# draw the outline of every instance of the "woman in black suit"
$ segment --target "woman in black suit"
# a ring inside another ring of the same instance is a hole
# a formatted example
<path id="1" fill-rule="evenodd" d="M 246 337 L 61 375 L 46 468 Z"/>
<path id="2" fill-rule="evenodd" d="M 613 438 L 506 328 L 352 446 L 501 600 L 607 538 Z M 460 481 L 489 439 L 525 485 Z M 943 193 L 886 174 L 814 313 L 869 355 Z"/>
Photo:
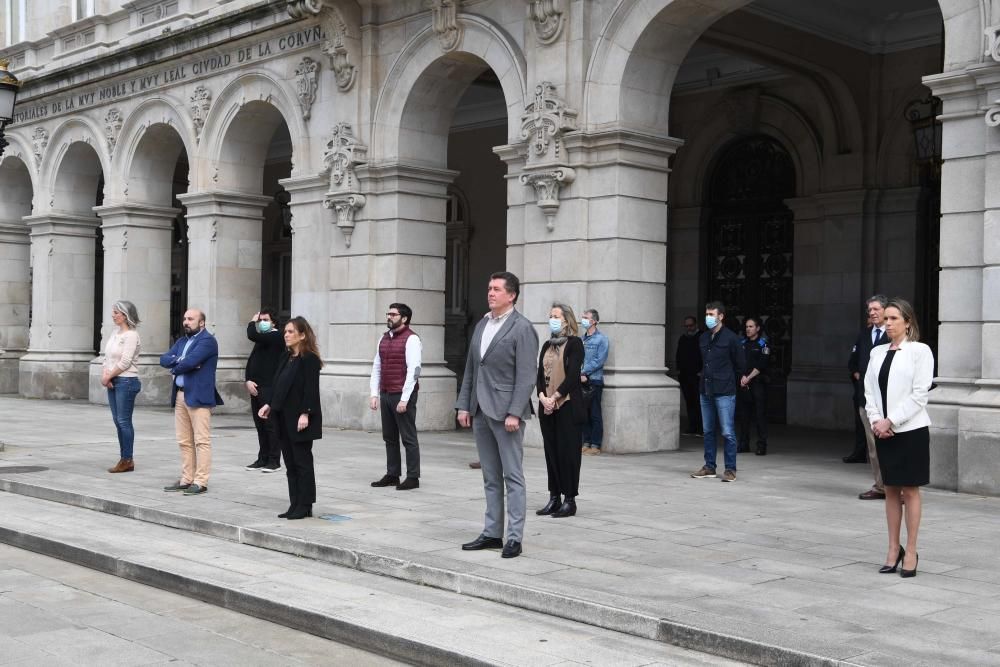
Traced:
<path id="1" fill-rule="evenodd" d="M 308 322 L 303 317 L 295 317 L 284 326 L 284 340 L 288 352 L 280 360 L 273 382 L 271 401 L 259 410 L 258 415 L 264 419 L 272 418 L 276 420 L 275 429 L 285 461 L 289 492 L 290 506 L 279 518 L 301 519 L 312 515 L 312 506 L 316 498 L 315 478 L 312 449 L 313 441 L 322 438 L 322 416 L 320 404 L 319 377 L 323 363 L 320 357 L 315 335 Z"/>
<path id="2" fill-rule="evenodd" d="M 585 356 L 584 344 L 578 335 L 579 329 L 572 309 L 568 306 L 556 303 L 551 307 L 549 323 L 551 337 L 542 346 L 539 359 L 536 386 L 540 409 L 539 424 L 543 437 L 550 501 L 535 514 L 561 518 L 575 515 L 581 462 L 582 428 L 587 419 L 587 406 L 581 391 L 581 371 Z"/>

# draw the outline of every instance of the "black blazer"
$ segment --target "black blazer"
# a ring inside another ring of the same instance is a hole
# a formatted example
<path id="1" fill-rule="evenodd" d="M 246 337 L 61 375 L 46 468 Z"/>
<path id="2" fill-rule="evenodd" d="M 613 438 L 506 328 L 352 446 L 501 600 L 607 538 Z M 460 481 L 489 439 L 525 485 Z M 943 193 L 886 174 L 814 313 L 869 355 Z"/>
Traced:
<path id="1" fill-rule="evenodd" d="M 286 431 L 282 438 L 294 442 L 301 442 L 322 439 L 322 416 L 319 391 L 320 361 L 314 354 L 303 354 L 291 379 L 287 394 L 280 406 L 271 406 L 273 412 L 280 411 L 284 416 Z M 276 370 L 272 387 L 277 390 L 279 378 L 289 364 L 290 353 L 284 353 Z M 298 418 L 301 414 L 309 414 L 309 426 L 301 432 L 296 430 Z"/>
<path id="2" fill-rule="evenodd" d="M 565 351 L 563 356 L 565 377 L 564 382 L 557 388 L 558 394 L 570 397 L 568 403 L 572 412 L 574 423 L 585 423 L 588 418 L 588 407 L 582 395 L 580 378 L 585 355 L 585 350 L 582 340 L 575 336 L 569 336 L 565 344 Z M 536 395 L 546 393 L 547 385 L 545 381 L 543 362 L 544 356 L 550 345 L 550 341 L 545 341 L 542 346 L 537 369 L 536 390 Z M 544 411 L 540 411 L 540 417 L 544 416 Z"/>
<path id="3" fill-rule="evenodd" d="M 859 407 L 866 406 L 864 380 L 869 363 L 871 352 L 874 347 L 872 340 L 872 333 L 873 327 L 869 326 L 860 332 L 857 337 L 848 361 L 848 367 L 854 387 L 854 402 Z M 889 341 L 888 339 L 882 331 L 878 343 L 881 344 Z M 855 381 L 852 374 L 859 373 L 860 379 Z"/>

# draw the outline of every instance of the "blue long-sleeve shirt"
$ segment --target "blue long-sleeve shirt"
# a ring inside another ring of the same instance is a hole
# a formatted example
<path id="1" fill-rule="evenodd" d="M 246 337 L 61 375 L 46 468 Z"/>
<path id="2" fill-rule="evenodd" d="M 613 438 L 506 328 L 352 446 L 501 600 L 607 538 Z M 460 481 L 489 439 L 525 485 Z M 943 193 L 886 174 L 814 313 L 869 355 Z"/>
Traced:
<path id="1" fill-rule="evenodd" d="M 582 374 L 587 376 L 590 382 L 598 382 L 603 383 L 604 378 L 603 369 L 608 357 L 609 349 L 609 340 L 601 331 L 597 330 L 592 335 L 584 334 L 583 339 L 585 351 L 585 360 L 582 369 Z"/>

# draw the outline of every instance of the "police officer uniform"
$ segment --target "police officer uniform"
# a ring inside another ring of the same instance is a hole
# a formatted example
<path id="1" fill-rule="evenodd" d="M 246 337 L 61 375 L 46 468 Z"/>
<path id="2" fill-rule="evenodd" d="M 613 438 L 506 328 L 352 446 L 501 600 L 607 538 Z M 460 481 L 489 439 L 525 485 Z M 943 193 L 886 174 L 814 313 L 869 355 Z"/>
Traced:
<path id="1" fill-rule="evenodd" d="M 767 448 L 766 389 L 766 374 L 770 357 L 770 349 L 767 339 L 759 335 L 755 341 L 743 336 L 740 343 L 744 350 L 748 375 L 753 369 L 757 369 L 759 374 L 751 380 L 747 387 L 741 387 L 738 393 L 737 404 L 739 431 L 739 452 L 749 452 L 751 420 L 755 421 L 758 437 L 756 455 L 765 455 Z"/>

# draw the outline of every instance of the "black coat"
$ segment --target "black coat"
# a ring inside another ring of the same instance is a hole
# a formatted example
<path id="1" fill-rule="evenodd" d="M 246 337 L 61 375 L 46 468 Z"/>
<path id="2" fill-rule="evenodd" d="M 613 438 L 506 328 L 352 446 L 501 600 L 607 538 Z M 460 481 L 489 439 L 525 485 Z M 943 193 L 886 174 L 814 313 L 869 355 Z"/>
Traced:
<path id="1" fill-rule="evenodd" d="M 582 394 L 580 377 L 585 356 L 585 350 L 582 340 L 575 336 L 569 336 L 565 344 L 565 350 L 563 355 L 565 378 L 562 384 L 556 389 L 561 396 L 569 396 L 568 402 L 563 404 L 563 409 L 568 404 L 572 411 L 574 422 L 583 424 L 588 420 L 588 406 L 584 399 Z M 536 395 L 546 393 L 547 384 L 545 380 L 543 362 L 544 356 L 550 345 L 550 341 L 545 341 L 542 346 L 537 367 Z"/>
<path id="2" fill-rule="evenodd" d="M 247 328 L 247 338 L 255 343 L 247 362 L 245 372 L 245 380 L 257 383 L 262 403 L 266 403 L 270 400 L 269 391 L 277 368 L 286 349 L 284 343 L 282 332 L 276 328 L 266 333 L 259 332 L 256 327 L 256 323 L 251 321 Z"/>
<path id="3" fill-rule="evenodd" d="M 872 333 L 873 327 L 869 326 L 860 332 L 857 337 L 848 361 L 848 367 L 854 387 L 854 402 L 859 407 L 864 407 L 866 403 L 865 396 L 864 379 L 869 363 L 871 352 L 874 347 L 872 340 Z M 888 339 L 883 331 L 879 340 L 879 344 L 888 343 Z M 855 381 L 852 374 L 859 373 L 860 379 Z"/>
<path id="4" fill-rule="evenodd" d="M 739 378 L 746 373 L 745 354 L 738 335 L 723 325 L 714 336 L 711 331 L 706 331 L 700 336 L 699 341 L 703 364 L 702 374 L 699 387 L 701 394 L 708 396 L 736 395 L 739 385 Z"/>
<path id="5" fill-rule="evenodd" d="M 282 412 L 286 431 L 278 436 L 284 440 L 298 442 L 318 440 L 322 438 L 322 416 L 319 391 L 320 361 L 316 356 L 308 353 L 302 355 L 297 361 L 293 361 L 290 354 L 286 353 L 281 357 L 272 385 L 274 392 L 274 404 L 271 404 L 272 419 L 276 418 L 275 412 Z M 309 414 L 309 426 L 301 432 L 296 430 L 298 419 L 301 414 Z"/>
<path id="6" fill-rule="evenodd" d="M 702 371 L 702 361 L 699 341 L 700 337 L 700 331 L 699 334 L 690 336 L 685 334 L 681 335 L 677 343 L 675 358 L 676 366 L 679 373 L 688 376 L 694 376 L 698 374 Z"/>

